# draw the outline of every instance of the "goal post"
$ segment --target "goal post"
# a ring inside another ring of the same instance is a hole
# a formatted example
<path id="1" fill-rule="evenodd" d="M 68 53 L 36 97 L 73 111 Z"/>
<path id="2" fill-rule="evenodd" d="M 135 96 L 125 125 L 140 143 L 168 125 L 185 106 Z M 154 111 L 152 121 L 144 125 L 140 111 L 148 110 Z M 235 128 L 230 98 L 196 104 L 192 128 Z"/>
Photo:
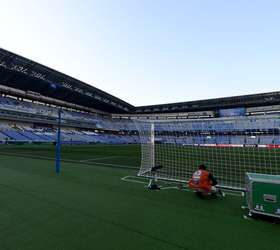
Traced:
<path id="1" fill-rule="evenodd" d="M 157 171 L 157 178 L 159 179 L 182 182 L 187 182 L 187 181 L 200 164 L 205 164 L 217 179 L 221 187 L 239 190 L 245 190 L 245 172 L 272 174 L 280 174 L 280 116 L 261 116 L 257 117 L 212 118 L 204 119 L 137 121 L 136 124 L 139 133 L 141 145 L 141 165 L 137 176 L 153 178 L 154 174 L 152 168 L 159 165 L 164 166 Z"/>
<path id="2" fill-rule="evenodd" d="M 140 169 L 138 173 L 138 176 L 143 176 L 152 177 L 151 175 L 151 171 L 152 169 L 155 165 L 155 140 L 154 127 L 154 123 L 152 122 L 138 122 L 137 121 L 136 126 L 139 132 L 140 141 L 141 145 L 141 165 Z"/>

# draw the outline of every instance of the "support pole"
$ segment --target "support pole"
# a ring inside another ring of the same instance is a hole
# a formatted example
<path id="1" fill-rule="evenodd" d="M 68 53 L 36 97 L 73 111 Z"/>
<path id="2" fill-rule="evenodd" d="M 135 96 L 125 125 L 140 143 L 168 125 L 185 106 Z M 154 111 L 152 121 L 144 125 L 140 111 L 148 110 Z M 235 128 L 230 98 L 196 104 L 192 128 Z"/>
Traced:
<path id="1" fill-rule="evenodd" d="M 150 144 L 151 148 L 151 169 L 155 167 L 155 138 L 154 127 L 154 123 L 151 123 L 151 146 Z"/>
<path id="2" fill-rule="evenodd" d="M 57 133 L 56 150 L 56 167 L 55 165 L 56 174 L 59 175 L 61 171 L 61 111 L 62 113 L 61 107 L 58 111 L 58 122 Z"/>
<path id="3" fill-rule="evenodd" d="M 151 167 L 152 179 L 151 177 L 150 181 L 148 185 L 148 188 L 154 190 L 160 189 L 158 185 L 157 184 L 157 175 L 155 165 L 155 132 L 154 123 L 151 123 L 151 133 L 150 138 L 151 136 L 150 145 L 150 153 Z"/>

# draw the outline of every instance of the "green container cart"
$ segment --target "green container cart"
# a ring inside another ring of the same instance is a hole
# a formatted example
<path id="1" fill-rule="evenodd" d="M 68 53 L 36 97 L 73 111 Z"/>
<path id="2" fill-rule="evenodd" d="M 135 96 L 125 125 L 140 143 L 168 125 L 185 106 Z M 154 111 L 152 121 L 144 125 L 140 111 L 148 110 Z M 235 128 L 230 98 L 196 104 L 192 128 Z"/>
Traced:
<path id="1" fill-rule="evenodd" d="M 253 173 L 246 173 L 246 193 L 247 203 L 249 211 L 249 215 L 258 214 L 276 217 L 280 218 L 280 175 L 273 175 Z"/>

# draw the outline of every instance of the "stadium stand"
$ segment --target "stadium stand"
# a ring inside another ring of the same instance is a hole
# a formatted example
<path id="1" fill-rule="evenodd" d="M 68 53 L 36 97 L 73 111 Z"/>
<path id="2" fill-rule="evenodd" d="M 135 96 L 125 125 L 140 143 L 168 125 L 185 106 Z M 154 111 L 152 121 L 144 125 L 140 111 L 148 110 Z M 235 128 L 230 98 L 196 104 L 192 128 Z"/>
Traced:
<path id="1" fill-rule="evenodd" d="M 226 118 L 220 118 L 219 121 L 211 122 L 211 120 L 195 120 L 189 123 L 188 127 L 182 126 L 178 128 L 178 132 L 191 131 L 194 133 L 208 133 L 208 136 L 192 136 L 189 138 L 184 137 L 184 139 L 179 137 L 164 139 L 161 143 L 213 144 L 272 144 L 279 143 L 279 138 L 271 135 L 267 132 L 280 125 L 279 120 L 274 118 L 272 115 L 270 119 L 263 120 L 260 116 L 251 116 L 251 118 L 244 120 L 244 122 L 237 122 L 244 117 Z M 139 142 L 136 135 L 133 136 L 127 133 L 137 130 L 133 121 L 129 119 L 114 119 L 96 114 L 84 113 L 76 111 L 63 110 L 63 122 L 72 121 L 77 121 L 81 124 L 91 125 L 95 128 L 97 132 L 92 133 L 80 128 L 68 128 L 62 130 L 62 139 L 63 143 L 71 144 L 94 143 L 108 143 L 112 144 L 137 143 Z M 52 142 L 56 140 L 56 132 L 54 128 L 38 127 L 35 129 L 30 125 L 23 125 L 14 122 L 12 127 L 6 123 L 2 123 L 0 129 L 1 134 L 0 139 L 3 143 L 7 141 Z M 57 115 L 57 108 L 45 105 L 2 96 L 0 99 L 0 110 L 21 112 L 23 115 L 32 114 L 56 119 Z M 157 131 L 170 131 L 174 128 L 167 127 L 163 124 L 158 123 Z M 111 133 L 115 131 L 125 131 L 125 135 L 115 134 Z M 239 132 L 239 135 L 231 135 L 234 131 Z M 222 132 L 225 136 L 220 136 Z M 107 132 L 101 132 L 102 130 Z M 255 134 L 257 130 L 258 134 Z"/>
<path id="2" fill-rule="evenodd" d="M 120 99 L 76 79 L 3 49 L 0 49 L 0 139 L 1 143 L 26 142 L 40 142 L 50 143 L 55 142 L 58 110 L 62 109 L 62 142 L 67 144 L 98 143 L 123 144 L 128 143 L 139 143 L 138 133 L 134 121 L 149 120 L 190 120 L 187 125 L 177 127 L 172 136 L 163 136 L 160 143 L 193 144 L 230 144 L 245 145 L 280 144 L 279 131 L 280 124 L 279 120 L 269 116 L 280 112 L 280 92 L 273 92 L 269 93 L 186 102 L 135 107 Z M 156 130 L 160 133 L 170 133 L 174 129 L 158 123 Z M 269 115 L 267 119 L 260 119 L 263 114 Z M 213 122 L 210 118 L 218 118 Z M 244 118 L 244 122 L 239 121 Z"/>

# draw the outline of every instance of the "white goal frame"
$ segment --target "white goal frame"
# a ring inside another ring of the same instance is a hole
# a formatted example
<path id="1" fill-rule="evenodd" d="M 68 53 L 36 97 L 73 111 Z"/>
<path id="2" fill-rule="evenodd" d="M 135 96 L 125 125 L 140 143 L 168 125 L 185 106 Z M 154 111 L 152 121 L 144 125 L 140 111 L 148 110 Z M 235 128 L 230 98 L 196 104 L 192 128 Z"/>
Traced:
<path id="1" fill-rule="evenodd" d="M 148 178 L 155 178 L 155 173 L 151 171 L 157 164 L 164 166 L 156 172 L 156 178 L 164 180 L 185 183 L 200 163 L 209 166 L 209 170 L 217 177 L 220 187 L 237 190 L 245 190 L 245 173 L 249 171 L 254 172 L 270 174 L 280 174 L 280 116 L 274 116 L 267 115 L 259 117 L 241 117 L 219 118 L 196 119 L 174 120 L 154 120 L 136 121 L 136 126 L 139 132 L 141 147 L 141 166 L 137 176 Z M 229 131 L 224 135 L 220 132 L 207 131 L 207 129 L 202 129 L 199 133 L 191 131 L 192 124 L 200 125 L 212 123 L 217 125 L 226 124 L 239 124 L 239 127 L 248 126 L 248 130 L 239 132 Z M 229 141 L 239 139 L 245 141 L 241 144 L 229 142 L 227 144 L 217 143 L 219 137 L 226 138 L 228 135 Z M 278 138 L 273 143 L 267 144 L 262 144 L 259 138 L 265 139 L 274 138 Z M 273 127 L 267 130 L 261 127 L 268 122 Z M 216 143 L 207 143 L 208 139 L 216 140 Z M 203 143 L 195 143 L 199 139 L 204 140 Z M 250 144 L 250 141 L 256 141 L 259 140 L 256 144 Z M 162 126 L 167 131 L 159 131 Z M 256 126 L 250 130 L 251 125 Z M 190 143 L 190 139 L 193 139 L 193 143 Z M 180 144 L 176 144 L 179 140 Z"/>

